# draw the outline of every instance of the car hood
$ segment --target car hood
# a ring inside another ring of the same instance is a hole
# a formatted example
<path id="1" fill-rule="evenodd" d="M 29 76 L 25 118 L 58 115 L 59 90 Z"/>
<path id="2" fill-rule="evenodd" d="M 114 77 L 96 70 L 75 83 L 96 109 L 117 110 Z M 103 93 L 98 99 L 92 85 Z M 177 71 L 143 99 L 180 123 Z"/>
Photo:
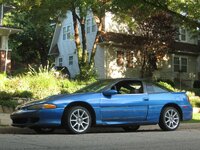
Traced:
<path id="1" fill-rule="evenodd" d="M 29 102 L 23 105 L 19 106 L 19 107 L 23 108 L 21 107 L 26 107 L 37 104 L 48 103 L 62 103 L 64 101 L 73 101 L 89 99 L 91 96 L 91 98 L 96 96 L 93 96 L 100 93 L 75 93 L 73 94 L 65 94 L 53 95 L 46 98 L 42 100 L 38 100 Z"/>
<path id="2" fill-rule="evenodd" d="M 63 101 L 69 102 L 72 101 L 77 101 L 81 100 L 82 101 L 86 101 L 92 99 L 93 99 L 98 95 L 101 93 L 75 93 L 73 94 L 63 94 L 52 96 L 46 99 L 46 102 L 53 103 L 63 103 Z"/>

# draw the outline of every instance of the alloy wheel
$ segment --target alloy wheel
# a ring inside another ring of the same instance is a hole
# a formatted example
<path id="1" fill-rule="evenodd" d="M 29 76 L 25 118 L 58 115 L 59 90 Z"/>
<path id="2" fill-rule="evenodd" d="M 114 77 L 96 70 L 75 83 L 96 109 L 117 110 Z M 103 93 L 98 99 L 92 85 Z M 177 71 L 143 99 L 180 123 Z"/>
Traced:
<path id="1" fill-rule="evenodd" d="M 78 133 L 82 133 L 86 131 L 90 126 L 91 122 L 91 118 L 89 113 L 85 108 L 79 107 L 77 108 L 72 110 L 69 117 L 70 128 L 76 132 Z"/>
<path id="2" fill-rule="evenodd" d="M 173 129 L 177 128 L 177 127 L 179 124 L 180 120 L 179 115 L 177 111 L 173 109 L 170 109 L 166 111 L 164 118 L 165 123 L 167 127 L 173 130 Z"/>

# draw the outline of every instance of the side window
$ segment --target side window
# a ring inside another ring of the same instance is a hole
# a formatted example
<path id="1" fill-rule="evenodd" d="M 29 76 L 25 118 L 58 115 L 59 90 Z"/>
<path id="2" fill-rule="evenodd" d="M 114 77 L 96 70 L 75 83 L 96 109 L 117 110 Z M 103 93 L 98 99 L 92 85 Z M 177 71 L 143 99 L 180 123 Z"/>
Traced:
<path id="1" fill-rule="evenodd" d="M 63 27 L 63 40 L 66 40 L 66 31 L 67 33 L 66 27 Z"/>
<path id="2" fill-rule="evenodd" d="M 63 64 L 63 58 L 60 57 L 58 61 L 59 61 L 59 66 L 62 66 Z"/>
<path id="3" fill-rule="evenodd" d="M 112 89 L 116 89 L 117 90 L 119 94 L 134 94 L 143 93 L 143 89 L 142 82 L 138 81 L 122 81 L 118 83 L 112 87 Z"/>
<path id="4" fill-rule="evenodd" d="M 86 29 L 87 33 L 90 33 L 90 28 L 91 20 L 89 19 L 88 18 L 86 22 L 87 30 Z"/>
<path id="5" fill-rule="evenodd" d="M 146 88 L 148 93 L 154 93 L 154 89 L 152 84 L 147 84 Z"/>
<path id="6" fill-rule="evenodd" d="M 73 56 L 69 56 L 69 65 L 73 65 Z"/>
<path id="7" fill-rule="evenodd" d="M 168 92 L 168 91 L 161 88 L 155 85 L 151 84 L 147 84 L 147 92 L 150 93 L 159 93 Z"/>

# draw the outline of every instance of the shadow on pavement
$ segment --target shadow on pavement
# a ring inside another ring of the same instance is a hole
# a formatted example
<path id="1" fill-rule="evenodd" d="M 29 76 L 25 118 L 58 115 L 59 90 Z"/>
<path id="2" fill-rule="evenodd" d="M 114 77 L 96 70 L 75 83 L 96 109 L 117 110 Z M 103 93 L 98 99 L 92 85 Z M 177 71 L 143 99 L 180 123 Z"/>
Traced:
<path id="1" fill-rule="evenodd" d="M 31 134 L 39 134 L 37 133 L 33 130 L 27 128 L 23 128 L 7 127 L 0 127 L 0 134 L 28 134 L 26 135 Z M 122 128 L 118 127 L 94 127 L 96 128 L 91 128 L 89 132 L 86 134 L 92 134 L 96 133 L 94 134 L 109 133 L 127 133 L 129 132 L 125 132 Z M 158 128 L 156 128 L 156 127 L 152 129 L 153 128 L 141 127 L 142 128 L 137 131 L 134 133 L 141 132 L 160 132 L 162 131 Z M 64 129 L 57 129 L 52 133 L 49 135 L 58 134 L 66 134 L 73 135 L 69 133 Z M 45 135 L 44 133 L 43 135 Z"/>

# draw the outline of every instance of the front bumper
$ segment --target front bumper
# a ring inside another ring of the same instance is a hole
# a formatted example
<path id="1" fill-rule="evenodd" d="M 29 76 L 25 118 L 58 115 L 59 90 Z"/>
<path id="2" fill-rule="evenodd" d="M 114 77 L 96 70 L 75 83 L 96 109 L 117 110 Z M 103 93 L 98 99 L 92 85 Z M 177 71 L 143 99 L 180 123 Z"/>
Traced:
<path id="1" fill-rule="evenodd" d="M 185 121 L 191 120 L 193 115 L 193 109 L 191 105 L 185 105 L 181 106 L 183 117 L 182 115 L 182 120 Z"/>
<path id="2" fill-rule="evenodd" d="M 55 108 L 57 109 L 50 109 L 32 110 L 19 110 L 15 112 L 12 113 L 10 117 L 11 117 L 12 121 L 12 126 L 21 127 L 56 127 L 61 126 L 61 122 L 63 113 L 63 109 Z"/>

